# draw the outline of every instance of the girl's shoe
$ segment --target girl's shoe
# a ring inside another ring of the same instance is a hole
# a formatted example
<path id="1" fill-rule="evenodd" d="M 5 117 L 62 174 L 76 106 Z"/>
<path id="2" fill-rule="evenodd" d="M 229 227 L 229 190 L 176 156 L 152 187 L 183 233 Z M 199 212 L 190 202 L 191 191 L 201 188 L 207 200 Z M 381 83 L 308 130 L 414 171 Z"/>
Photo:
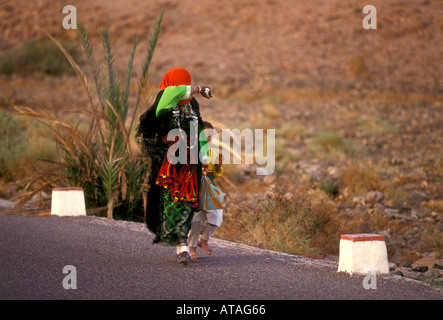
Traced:
<path id="1" fill-rule="evenodd" d="M 177 260 L 180 264 L 185 265 L 187 265 L 190 261 L 190 257 L 187 251 L 184 251 L 177 255 Z"/>
<path id="2" fill-rule="evenodd" d="M 212 250 L 209 247 L 207 242 L 203 240 L 197 244 L 199 245 L 197 246 L 201 247 L 201 248 L 207 255 L 211 255 L 212 254 Z"/>
<path id="3" fill-rule="evenodd" d="M 195 248 L 190 248 L 190 256 L 191 260 L 198 259 L 199 259 L 199 255 L 196 253 Z"/>

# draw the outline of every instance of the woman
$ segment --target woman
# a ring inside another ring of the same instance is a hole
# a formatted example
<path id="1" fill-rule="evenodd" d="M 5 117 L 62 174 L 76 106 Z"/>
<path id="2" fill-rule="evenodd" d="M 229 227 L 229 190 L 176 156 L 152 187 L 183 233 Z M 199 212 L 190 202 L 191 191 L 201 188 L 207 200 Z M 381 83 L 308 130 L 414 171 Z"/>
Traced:
<path id="1" fill-rule="evenodd" d="M 140 123 L 137 129 L 136 138 L 141 145 L 151 158 L 151 164 L 148 184 L 147 207 L 146 220 L 147 226 L 155 235 L 154 243 L 160 243 L 177 246 L 177 259 L 179 263 L 186 264 L 190 261 L 187 237 L 193 215 L 198 205 L 198 194 L 202 165 L 199 157 L 202 146 L 205 142 L 199 141 L 200 133 L 204 128 L 198 102 L 193 96 L 198 93 L 209 100 L 212 96 L 211 89 L 206 86 L 192 86 L 190 73 L 182 68 L 173 68 L 166 73 L 159 87 L 162 89 L 158 94 L 154 103 L 140 118 Z M 171 158 L 184 149 L 180 146 L 173 152 L 171 146 L 178 144 L 186 144 L 186 161 L 170 162 Z M 174 129 L 180 129 L 181 135 L 185 134 L 185 138 L 178 136 L 178 141 L 168 141 L 168 134 Z M 191 159 L 191 155 L 198 155 L 196 159 Z"/>

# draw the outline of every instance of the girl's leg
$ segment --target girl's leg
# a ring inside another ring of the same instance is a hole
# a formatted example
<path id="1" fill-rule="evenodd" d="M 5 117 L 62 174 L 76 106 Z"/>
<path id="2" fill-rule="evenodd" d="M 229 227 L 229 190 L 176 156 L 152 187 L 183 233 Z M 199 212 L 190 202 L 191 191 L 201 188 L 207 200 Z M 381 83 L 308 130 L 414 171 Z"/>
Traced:
<path id="1" fill-rule="evenodd" d="M 188 236 L 189 251 L 191 259 L 198 259 L 199 257 L 197 253 L 196 252 L 196 248 L 197 246 L 200 233 L 201 222 L 200 220 L 198 221 L 194 221 L 191 223 L 191 227 Z"/>
<path id="2" fill-rule="evenodd" d="M 186 239 L 181 239 L 179 243 L 178 243 L 176 247 L 177 253 L 177 258 L 178 262 L 184 265 L 186 265 L 190 260 L 189 251 L 189 247 L 187 242 Z"/>
<path id="3" fill-rule="evenodd" d="M 191 223 L 191 228 L 188 235 L 188 243 L 190 247 L 194 247 L 194 249 L 197 245 L 200 233 L 200 225 L 201 227 L 200 221 L 196 221 Z"/>
<path id="4" fill-rule="evenodd" d="M 204 252 L 209 255 L 212 254 L 212 250 L 209 248 L 208 243 L 209 240 L 215 230 L 216 230 L 217 226 L 209 223 L 208 221 L 203 228 L 203 229 L 201 237 L 200 245 L 199 245 Z"/>

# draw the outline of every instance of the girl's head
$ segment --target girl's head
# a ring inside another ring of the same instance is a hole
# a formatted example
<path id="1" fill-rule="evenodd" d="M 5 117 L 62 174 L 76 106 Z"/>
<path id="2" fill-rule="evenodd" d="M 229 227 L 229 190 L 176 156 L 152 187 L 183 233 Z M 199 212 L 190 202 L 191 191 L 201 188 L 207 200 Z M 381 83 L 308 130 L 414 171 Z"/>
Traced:
<path id="1" fill-rule="evenodd" d="M 207 137 L 208 141 L 211 141 L 211 137 L 209 133 L 208 135 L 208 128 L 209 130 L 209 131 L 214 130 L 214 129 L 213 125 L 209 122 L 207 121 L 203 121 L 204 128 L 207 134 Z"/>
<path id="2" fill-rule="evenodd" d="M 209 122 L 207 121 L 203 121 L 203 122 L 205 129 L 214 129 L 213 125 Z"/>

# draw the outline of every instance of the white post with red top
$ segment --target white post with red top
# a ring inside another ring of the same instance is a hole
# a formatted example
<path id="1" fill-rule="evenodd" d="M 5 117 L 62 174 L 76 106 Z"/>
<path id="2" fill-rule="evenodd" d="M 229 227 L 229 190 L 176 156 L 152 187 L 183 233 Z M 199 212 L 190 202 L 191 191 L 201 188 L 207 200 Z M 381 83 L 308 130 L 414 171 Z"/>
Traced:
<path id="1" fill-rule="evenodd" d="M 374 271 L 379 274 L 389 274 L 389 269 L 386 244 L 384 236 L 376 234 L 366 233 L 362 233 L 360 234 L 345 234 L 340 237 L 339 267 L 337 272 L 346 272 L 351 274 L 366 274 L 370 271 Z"/>

